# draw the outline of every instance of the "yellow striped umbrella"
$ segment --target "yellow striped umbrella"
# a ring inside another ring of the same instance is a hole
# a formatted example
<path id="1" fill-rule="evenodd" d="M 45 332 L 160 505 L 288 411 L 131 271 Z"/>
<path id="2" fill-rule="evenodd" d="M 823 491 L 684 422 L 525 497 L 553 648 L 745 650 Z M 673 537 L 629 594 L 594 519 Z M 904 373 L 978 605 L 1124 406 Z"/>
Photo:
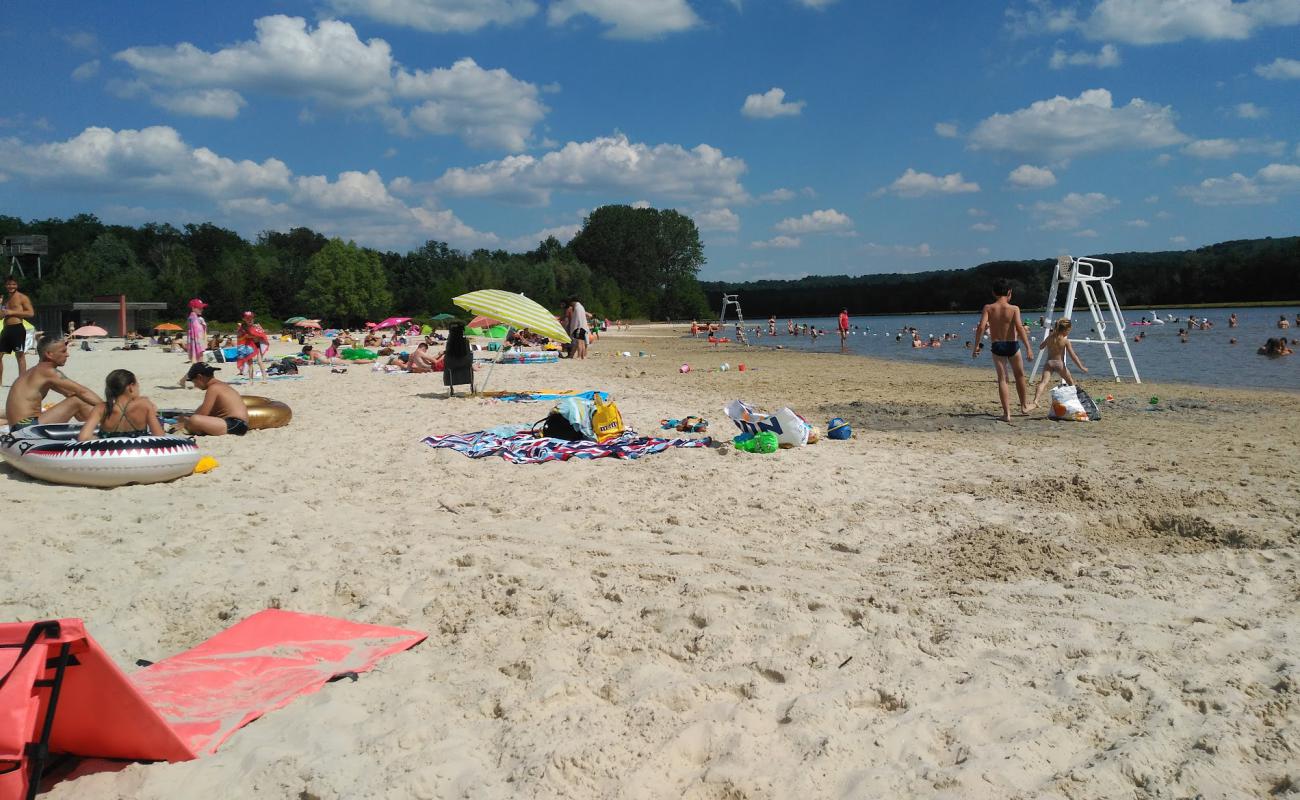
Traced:
<path id="1" fill-rule="evenodd" d="M 483 315 L 518 328 L 526 328 L 531 331 L 564 343 L 571 342 L 568 334 L 545 308 L 523 295 L 495 289 L 487 289 L 472 292 L 453 298 L 452 302 L 457 306 L 475 314 Z"/>

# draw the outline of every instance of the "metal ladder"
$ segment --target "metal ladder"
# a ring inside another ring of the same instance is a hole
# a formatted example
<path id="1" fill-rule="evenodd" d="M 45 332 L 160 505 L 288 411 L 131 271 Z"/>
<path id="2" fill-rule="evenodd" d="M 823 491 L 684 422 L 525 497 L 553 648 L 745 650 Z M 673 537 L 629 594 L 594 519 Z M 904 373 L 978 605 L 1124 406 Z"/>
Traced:
<path id="1" fill-rule="evenodd" d="M 733 294 L 724 294 L 722 298 L 722 304 L 719 321 L 719 333 L 721 334 L 725 329 L 727 309 L 729 305 L 734 305 L 738 325 L 740 332 L 737 338 L 740 343 L 748 345 L 747 338 L 745 334 L 745 323 L 741 306 L 737 295 Z"/>
<path id="2" fill-rule="evenodd" d="M 1080 290 L 1091 314 L 1094 334 L 1098 337 L 1070 338 L 1071 344 L 1101 344 L 1113 375 L 1117 383 L 1130 376 L 1136 383 L 1141 383 L 1125 334 L 1126 326 L 1117 297 L 1110 282 L 1114 271 L 1113 263 L 1105 260 L 1085 257 L 1060 256 L 1058 260 L 1046 305 L 1045 319 L 1046 323 L 1030 375 L 1031 382 L 1037 377 L 1046 358 L 1046 352 L 1042 345 L 1051 331 L 1059 286 L 1063 283 L 1068 284 L 1064 308 L 1061 318 L 1070 319 Z M 1116 345 L 1122 348 L 1122 360 L 1111 348 Z M 1120 375 L 1124 362 L 1128 363 L 1128 375 Z"/>

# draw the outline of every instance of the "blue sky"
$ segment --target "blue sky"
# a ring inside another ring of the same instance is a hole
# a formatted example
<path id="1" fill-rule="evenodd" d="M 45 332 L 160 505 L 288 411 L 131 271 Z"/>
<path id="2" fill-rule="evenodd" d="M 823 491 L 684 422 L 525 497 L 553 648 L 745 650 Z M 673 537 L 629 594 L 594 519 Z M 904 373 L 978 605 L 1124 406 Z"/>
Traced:
<path id="1" fill-rule="evenodd" d="M 111 223 L 212 221 L 246 235 L 304 225 L 372 247 L 405 251 L 433 238 L 460 248 L 530 249 L 549 233 L 567 242 L 589 210 L 611 202 L 675 208 L 695 218 L 707 247 L 702 278 L 730 280 L 962 268 L 992 259 L 1188 248 L 1234 238 L 1294 235 L 1300 210 L 1300 0 L 1046 0 L 968 3 L 855 0 L 335 0 L 203 3 L 59 3 L 10 1 L 0 42 L 7 92 L 0 114 L 0 212 L 28 219 L 90 212 Z"/>

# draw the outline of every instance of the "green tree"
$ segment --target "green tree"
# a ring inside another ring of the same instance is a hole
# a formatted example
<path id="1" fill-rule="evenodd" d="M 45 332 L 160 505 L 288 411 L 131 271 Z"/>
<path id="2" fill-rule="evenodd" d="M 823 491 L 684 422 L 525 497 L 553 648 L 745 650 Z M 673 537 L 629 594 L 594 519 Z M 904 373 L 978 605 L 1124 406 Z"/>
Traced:
<path id="1" fill-rule="evenodd" d="M 391 309 L 392 297 L 388 289 L 378 253 L 336 238 L 331 240 L 311 258 L 299 297 L 303 309 L 337 324 L 357 324 L 369 316 L 383 313 Z"/>
<path id="2" fill-rule="evenodd" d="M 155 285 L 147 270 L 140 265 L 131 249 L 120 239 L 110 234 L 101 234 L 89 245 L 60 258 L 52 276 L 48 276 L 39 292 L 39 301 L 43 303 L 68 303 L 88 300 L 93 297 L 125 294 L 129 299 L 141 301 L 154 301 Z"/>

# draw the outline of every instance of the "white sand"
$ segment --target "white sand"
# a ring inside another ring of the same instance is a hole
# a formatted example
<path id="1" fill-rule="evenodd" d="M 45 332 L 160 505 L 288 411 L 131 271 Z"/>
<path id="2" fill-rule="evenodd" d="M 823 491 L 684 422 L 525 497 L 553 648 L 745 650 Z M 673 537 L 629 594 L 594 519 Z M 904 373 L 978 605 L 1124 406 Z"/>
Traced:
<path id="1" fill-rule="evenodd" d="M 496 368 L 489 389 L 610 389 L 633 428 L 652 434 L 660 418 L 704 414 L 728 438 L 720 406 L 738 396 L 770 409 L 788 403 L 821 426 L 832 415 L 849 419 L 857 438 L 764 456 L 721 450 L 675 450 L 641 459 L 520 466 L 421 446 L 420 437 L 541 419 L 548 406 L 445 397 L 440 377 L 305 370 L 306 380 L 243 389 L 287 401 L 295 411 L 291 427 L 201 442 L 220 468 L 170 484 L 99 490 L 44 485 L 0 467 L 6 557 L 0 561 L 0 620 L 80 617 L 122 667 L 180 652 L 268 605 L 426 631 L 430 639 L 354 682 L 336 682 L 238 731 L 217 755 L 182 764 L 131 765 L 58 783 L 49 798 L 456 798 L 1266 797 L 1296 792 L 1300 777 L 1300 483 L 1296 394 L 1089 383 L 1095 394 L 1116 393 L 1102 423 L 998 422 L 991 368 L 981 373 L 818 354 L 710 349 L 664 328 L 643 328 L 597 342 L 589 362 Z M 183 371 L 182 355 L 75 351 L 67 372 L 98 390 L 110 368 L 131 367 L 160 407 L 197 404 L 200 393 L 169 388 Z M 704 371 L 723 361 L 753 367 L 747 373 Z M 1146 411 L 1150 394 L 1162 397 L 1161 412 Z"/>

